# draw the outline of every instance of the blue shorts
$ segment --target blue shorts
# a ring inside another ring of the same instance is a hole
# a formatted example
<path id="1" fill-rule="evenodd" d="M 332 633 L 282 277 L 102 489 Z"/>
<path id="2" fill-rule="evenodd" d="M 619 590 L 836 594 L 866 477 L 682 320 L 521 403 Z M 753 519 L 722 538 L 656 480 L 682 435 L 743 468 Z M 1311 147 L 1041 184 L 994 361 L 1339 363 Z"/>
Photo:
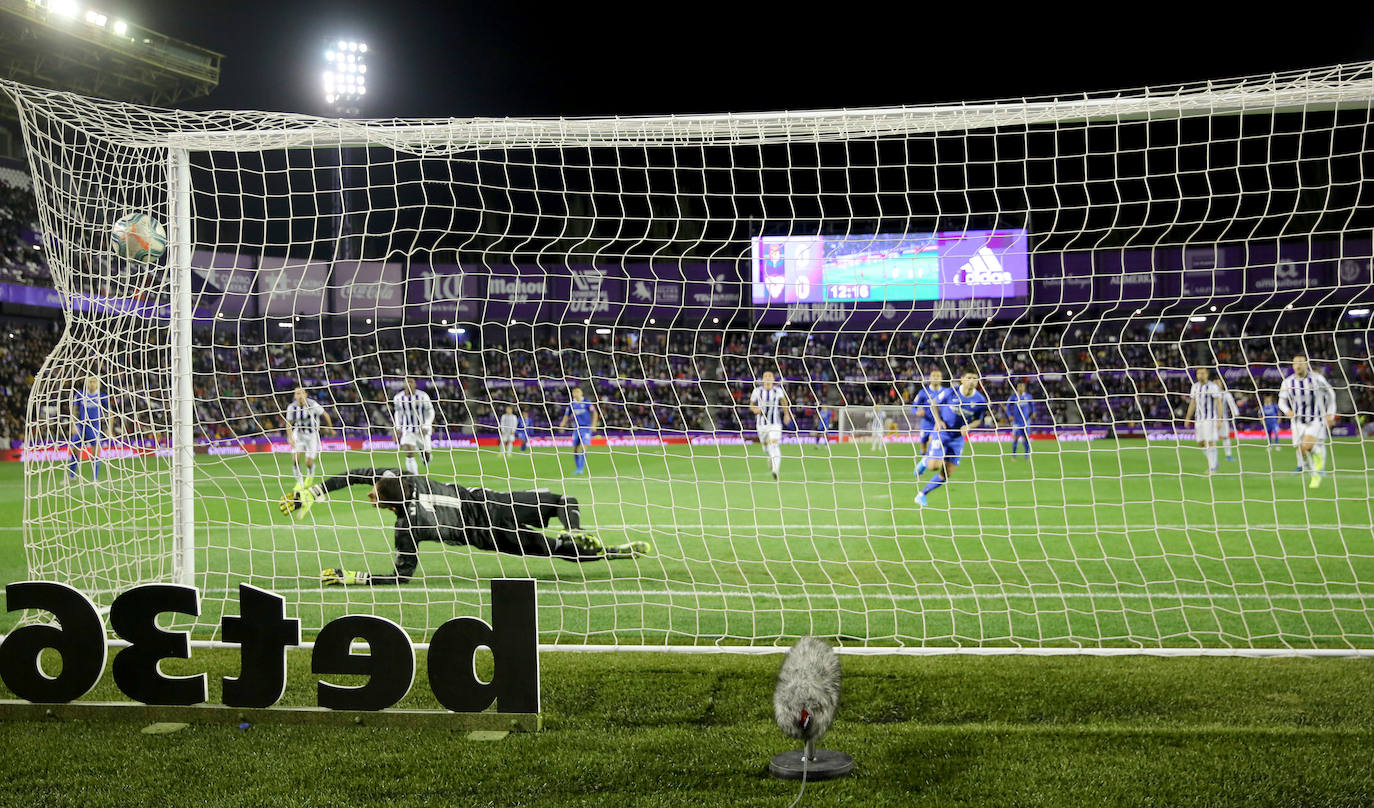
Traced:
<path id="1" fill-rule="evenodd" d="M 591 426 L 584 427 L 580 426 L 575 429 L 573 441 L 573 448 L 580 446 L 584 447 L 590 446 L 592 441 L 593 430 Z"/>
<path id="2" fill-rule="evenodd" d="M 933 438 L 937 438 L 938 436 L 933 426 L 922 426 L 919 436 L 919 442 L 923 443 L 928 443 Z"/>
<path id="3" fill-rule="evenodd" d="M 1028 426 L 1013 426 L 1012 429 L 1013 439 L 1022 438 L 1029 440 Z"/>
<path id="4" fill-rule="evenodd" d="M 1266 433 L 1271 437 L 1278 436 L 1280 429 L 1278 421 L 1271 422 L 1266 421 L 1265 425 Z"/>
<path id="5" fill-rule="evenodd" d="M 94 445 L 98 446 L 102 437 L 98 426 L 90 424 L 79 425 L 73 436 L 73 444 L 79 446 Z"/>
<path id="6" fill-rule="evenodd" d="M 962 434 L 957 432 L 952 433 L 947 432 L 943 433 L 935 433 L 926 455 L 931 459 L 941 459 L 954 465 L 959 465 L 966 441 Z"/>

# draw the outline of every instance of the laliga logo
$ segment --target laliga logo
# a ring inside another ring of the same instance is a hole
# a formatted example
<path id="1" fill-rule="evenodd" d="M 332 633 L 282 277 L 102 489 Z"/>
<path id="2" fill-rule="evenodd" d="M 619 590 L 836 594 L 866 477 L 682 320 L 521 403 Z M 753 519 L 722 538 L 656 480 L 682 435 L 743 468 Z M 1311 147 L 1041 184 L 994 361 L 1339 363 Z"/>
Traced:
<path id="1" fill-rule="evenodd" d="M 988 246 L 983 246 L 956 272 L 953 282 L 960 285 L 1002 285 L 1014 283 L 1011 274 L 1003 269 L 1002 265 L 994 252 Z"/>

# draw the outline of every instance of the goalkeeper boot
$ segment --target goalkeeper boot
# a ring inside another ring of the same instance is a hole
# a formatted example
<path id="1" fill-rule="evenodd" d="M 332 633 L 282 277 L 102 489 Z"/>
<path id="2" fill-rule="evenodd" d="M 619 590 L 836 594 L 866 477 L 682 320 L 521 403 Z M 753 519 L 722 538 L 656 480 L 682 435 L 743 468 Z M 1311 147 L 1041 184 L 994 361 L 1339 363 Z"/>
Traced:
<path id="1" fill-rule="evenodd" d="M 603 553 L 605 549 L 604 545 L 598 537 L 590 532 L 580 531 L 568 531 L 560 537 L 571 542 L 577 547 L 580 554 L 587 555 L 597 555 Z"/>
<path id="2" fill-rule="evenodd" d="M 351 571 L 341 568 L 330 568 L 322 570 L 321 581 L 324 585 L 364 585 L 370 583 L 370 573 L 363 571 Z"/>
<path id="3" fill-rule="evenodd" d="M 633 558 L 639 556 L 647 555 L 651 548 L 649 542 L 640 540 L 642 541 L 632 541 L 625 544 L 608 547 L 605 550 L 605 558 L 609 560 L 612 559 Z"/>
<path id="4" fill-rule="evenodd" d="M 926 495 L 923 493 L 919 493 L 915 498 L 915 502 L 919 507 L 923 508 L 928 505 L 928 501 Z"/>

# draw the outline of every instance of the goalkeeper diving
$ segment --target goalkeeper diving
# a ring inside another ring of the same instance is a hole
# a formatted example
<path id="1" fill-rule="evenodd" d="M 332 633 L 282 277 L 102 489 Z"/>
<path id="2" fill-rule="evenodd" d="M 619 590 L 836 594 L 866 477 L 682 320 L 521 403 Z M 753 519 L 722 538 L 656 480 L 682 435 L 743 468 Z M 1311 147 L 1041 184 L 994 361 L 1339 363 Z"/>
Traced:
<path id="1" fill-rule="evenodd" d="M 634 541 L 608 548 L 593 534 L 582 529 L 577 499 L 543 490 L 499 491 L 436 482 L 425 476 L 394 469 L 359 468 L 285 495 L 278 508 L 285 514 L 305 515 L 313 506 L 334 491 L 356 485 L 369 486 L 368 498 L 375 507 L 395 513 L 395 566 L 391 575 L 372 575 L 365 571 L 325 568 L 320 579 L 327 585 L 384 585 L 408 583 L 418 568 L 417 543 L 429 541 L 515 555 L 551 557 L 576 562 L 630 558 L 648 553 L 647 541 Z M 544 532 L 555 517 L 563 526 L 557 534 Z"/>

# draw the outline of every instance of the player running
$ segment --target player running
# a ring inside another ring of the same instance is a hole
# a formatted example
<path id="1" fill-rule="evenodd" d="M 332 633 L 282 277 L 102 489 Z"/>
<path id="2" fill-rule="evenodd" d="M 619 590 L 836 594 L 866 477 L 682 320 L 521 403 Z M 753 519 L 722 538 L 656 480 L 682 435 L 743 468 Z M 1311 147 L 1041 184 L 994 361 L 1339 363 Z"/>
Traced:
<path id="1" fill-rule="evenodd" d="M 779 480 L 781 460 L 780 443 L 783 424 L 791 424 L 792 420 L 787 395 L 780 385 L 776 385 L 774 373 L 766 370 L 762 375 L 760 385 L 755 387 L 750 396 L 750 409 L 756 416 L 756 426 L 758 438 L 769 460 L 771 472 L 774 480 Z"/>
<path id="2" fill-rule="evenodd" d="M 498 428 L 499 445 L 501 453 L 507 454 L 512 452 L 515 439 L 519 426 L 520 420 L 515 413 L 513 406 L 506 406 L 504 414 L 500 418 Z"/>
<path id="3" fill-rule="evenodd" d="M 1316 489 L 1321 485 L 1325 463 L 1325 443 L 1335 419 L 1336 403 L 1334 391 L 1323 375 L 1311 369 L 1307 355 L 1298 354 L 1292 358 L 1293 374 L 1285 378 L 1281 384 L 1278 402 L 1281 413 L 1290 418 L 1293 443 L 1297 450 L 1299 468 L 1313 473 L 1308 487 Z"/>
<path id="4" fill-rule="evenodd" d="M 551 557 L 576 562 L 632 557 L 649 553 L 649 542 L 635 541 L 608 548 L 595 536 L 581 529 L 578 500 L 544 490 L 503 492 L 436 482 L 424 476 L 405 474 L 398 469 L 359 468 L 304 489 L 287 493 L 278 507 L 283 513 L 304 516 L 316 502 L 326 498 L 331 492 L 354 485 L 371 486 L 367 496 L 374 506 L 392 512 L 396 517 L 394 542 L 397 554 L 392 575 L 381 575 L 336 568 L 322 570 L 321 579 L 326 585 L 343 584 L 387 585 L 408 583 L 418 567 L 418 542 L 429 541 L 515 555 Z M 555 517 L 564 525 L 556 535 L 543 532 Z"/>
<path id="5" fill-rule="evenodd" d="M 1009 399 L 1006 406 L 1006 414 L 1012 427 L 1013 443 L 1011 449 L 1012 457 L 1016 460 L 1016 453 L 1019 445 L 1024 441 L 1025 453 L 1029 457 L 1031 446 L 1029 435 L 1029 428 L 1035 409 L 1034 399 L 1027 390 L 1027 382 L 1021 381 L 1016 384 L 1015 392 Z"/>
<path id="6" fill-rule="evenodd" d="M 431 446 L 435 410 L 428 394 L 419 389 L 415 377 L 407 376 L 404 380 L 404 388 L 393 397 L 393 423 L 396 440 L 405 457 L 404 463 L 407 471 L 413 474 L 419 473 L 415 454 L 420 454 L 427 468 L 432 459 Z"/>
<path id="7" fill-rule="evenodd" d="M 74 424 L 68 469 L 70 481 L 78 480 L 79 461 L 87 456 L 93 460 L 92 482 L 98 481 L 101 469 L 100 453 L 104 419 L 108 409 L 108 397 L 102 392 L 100 378 L 94 375 L 86 378 L 83 387 L 76 392 L 72 400 L 71 409 Z"/>
<path id="8" fill-rule="evenodd" d="M 1198 368 L 1196 372 L 1196 380 L 1189 393 L 1189 403 L 1185 416 L 1185 428 L 1193 423 L 1196 414 L 1196 425 L 1195 432 L 1198 442 L 1203 446 L 1208 465 L 1208 475 L 1217 472 L 1217 455 L 1216 444 L 1223 400 L 1221 388 L 1215 381 L 1210 380 L 1210 371 L 1206 368 Z"/>
<path id="9" fill-rule="evenodd" d="M 586 461 L 585 450 L 591 443 L 594 432 L 599 422 L 599 412 L 593 402 L 584 400 L 584 391 L 579 387 L 573 387 L 571 393 L 572 397 L 566 413 L 560 422 L 560 428 L 566 428 L 570 420 L 574 423 L 573 449 L 575 462 L 574 475 L 582 475 L 586 469 Z"/>
<path id="10" fill-rule="evenodd" d="M 329 431 L 333 430 L 332 420 L 319 402 L 309 398 L 304 386 L 298 385 L 293 392 L 293 400 L 286 408 L 284 417 L 288 442 L 292 451 L 293 472 L 298 490 L 314 484 L 314 465 L 320 451 L 321 420 Z M 302 471 L 302 461 L 304 461 L 304 475 Z"/>
<path id="11" fill-rule="evenodd" d="M 1264 401 L 1261 409 L 1265 432 L 1271 451 L 1277 450 L 1279 446 L 1280 420 L 1281 412 L 1272 394 L 1265 394 Z"/>
<path id="12" fill-rule="evenodd" d="M 948 482 L 955 468 L 959 465 L 969 433 L 973 426 L 992 419 L 987 397 L 977 389 L 978 375 L 971 371 L 963 373 L 958 389 L 949 389 L 945 395 L 938 418 L 941 428 L 931 439 L 927 456 L 922 464 L 937 473 L 915 498 L 916 504 L 921 507 L 928 506 L 927 495 Z"/>
<path id="13" fill-rule="evenodd" d="M 943 385 L 943 375 L 941 370 L 932 368 L 928 377 L 929 383 L 924 385 L 913 400 L 912 413 L 917 421 L 919 430 L 918 443 L 918 462 L 915 472 L 917 478 L 921 477 L 927 469 L 926 456 L 930 439 L 944 429 L 939 422 L 939 414 L 947 396 L 953 391 Z"/>

